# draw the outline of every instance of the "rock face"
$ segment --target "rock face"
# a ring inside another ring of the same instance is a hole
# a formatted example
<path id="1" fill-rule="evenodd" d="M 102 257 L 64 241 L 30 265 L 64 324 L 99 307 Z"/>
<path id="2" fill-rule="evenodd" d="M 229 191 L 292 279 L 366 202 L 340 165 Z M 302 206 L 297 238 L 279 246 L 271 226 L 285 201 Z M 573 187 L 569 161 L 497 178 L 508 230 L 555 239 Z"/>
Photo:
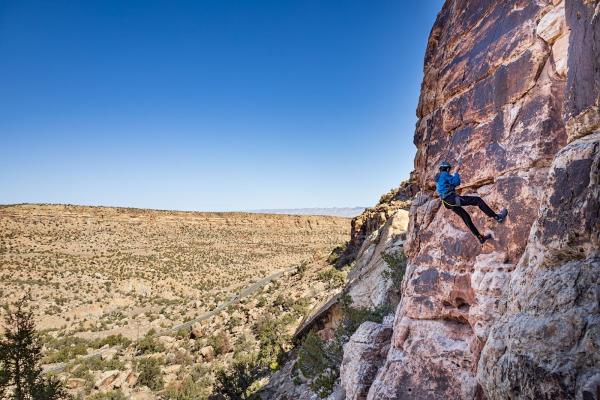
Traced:
<path id="1" fill-rule="evenodd" d="M 373 231 L 363 242 L 354 265 L 348 276 L 347 290 L 352 298 L 354 306 L 375 307 L 386 303 L 397 304 L 399 300 L 399 288 L 394 288 L 390 280 L 383 279 L 382 272 L 388 268 L 382 257 L 382 253 L 394 253 L 402 250 L 408 224 L 408 212 L 402 209 L 398 209 L 390 213 L 379 228 Z"/>
<path id="2" fill-rule="evenodd" d="M 382 257 L 383 253 L 394 253 L 403 250 L 409 220 L 408 211 L 412 199 L 418 188 L 410 182 L 404 182 L 397 188 L 382 196 L 380 202 L 374 207 L 366 209 L 362 214 L 352 220 L 351 239 L 348 245 L 347 252 L 340 259 L 347 261 L 354 261 L 353 267 L 349 274 L 346 289 L 356 307 L 376 307 L 386 303 L 395 306 L 399 300 L 399 288 L 393 287 L 390 280 L 383 279 L 382 272 L 388 268 Z"/>
<path id="3" fill-rule="evenodd" d="M 341 381 L 341 385 L 345 390 L 346 400 L 357 400 L 366 399 L 369 388 L 379 368 L 385 359 L 385 351 L 392 333 L 392 324 L 393 320 L 385 320 L 380 324 L 373 322 L 364 322 L 344 346 L 344 358 L 340 369 Z"/>
<path id="4" fill-rule="evenodd" d="M 414 142 L 418 148 L 411 180 L 420 190 L 411 204 L 409 228 L 404 246 L 409 262 L 393 327 L 386 359 L 371 384 L 366 380 L 356 381 L 351 373 L 342 371 L 342 381 L 350 398 L 392 399 L 600 399 L 600 95 L 600 2 L 592 0 L 482 1 L 448 0 L 439 14 L 429 38 Z M 477 194 L 495 209 L 505 206 L 510 209 L 509 219 L 502 226 L 486 219 L 478 209 L 469 210 L 481 231 L 493 231 L 494 239 L 482 247 L 455 214 L 444 208 L 434 194 L 434 175 L 441 160 L 461 164 L 462 194 Z"/>

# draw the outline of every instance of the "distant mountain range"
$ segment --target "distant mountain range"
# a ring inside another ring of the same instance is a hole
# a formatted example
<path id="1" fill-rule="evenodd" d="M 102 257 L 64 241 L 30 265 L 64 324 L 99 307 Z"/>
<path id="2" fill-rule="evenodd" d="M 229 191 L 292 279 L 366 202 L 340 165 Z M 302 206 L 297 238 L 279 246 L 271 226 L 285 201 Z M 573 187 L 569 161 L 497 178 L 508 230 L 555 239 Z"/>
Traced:
<path id="1" fill-rule="evenodd" d="M 365 209 L 365 207 L 333 207 L 331 208 L 307 208 L 285 209 L 271 209 L 249 210 L 248 212 L 254 213 L 275 214 L 304 215 L 310 215 L 333 216 L 352 218 L 362 213 Z"/>

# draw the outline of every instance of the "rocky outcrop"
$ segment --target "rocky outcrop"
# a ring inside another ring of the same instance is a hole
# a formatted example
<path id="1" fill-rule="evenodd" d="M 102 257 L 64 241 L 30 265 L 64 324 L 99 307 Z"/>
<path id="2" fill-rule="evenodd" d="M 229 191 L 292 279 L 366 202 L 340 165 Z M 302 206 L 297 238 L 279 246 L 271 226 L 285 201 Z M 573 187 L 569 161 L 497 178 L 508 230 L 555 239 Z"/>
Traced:
<path id="1" fill-rule="evenodd" d="M 416 185 L 406 182 L 384 195 L 375 207 L 367 209 L 359 216 L 353 219 L 351 238 L 345 251 L 338 258 L 338 266 L 353 264 L 343 291 L 351 296 L 353 307 L 373 308 L 384 305 L 395 306 L 399 300 L 399 287 L 395 287 L 392 281 L 384 277 L 383 272 L 389 269 L 382 257 L 384 253 L 395 253 L 403 250 L 408 222 L 408 209 L 413 195 L 416 189 Z M 392 332 L 392 319 L 386 318 L 382 324 L 368 322 L 362 325 L 345 346 L 343 365 L 341 366 L 342 388 L 338 387 L 328 398 L 332 400 L 344 398 L 344 389 L 346 398 L 364 399 L 375 375 L 385 360 L 385 350 Z M 342 293 L 337 293 L 324 302 L 317 305 L 295 332 L 294 341 L 299 344 L 308 331 L 314 330 L 325 340 L 332 340 L 342 318 L 342 308 L 339 302 Z M 260 393 L 262 399 L 315 399 L 320 398 L 310 390 L 306 382 L 293 381 L 293 371 L 297 361 L 295 354 L 291 354 L 289 359 L 280 370 L 271 376 L 268 384 Z"/>
<path id="2" fill-rule="evenodd" d="M 395 307 L 398 303 L 400 296 L 400 288 L 394 286 L 390 280 L 384 278 L 383 272 L 389 268 L 381 255 L 388 253 L 392 254 L 403 250 L 409 220 L 407 211 L 410 207 L 411 199 L 415 192 L 417 186 L 409 182 L 403 182 L 400 186 L 383 195 L 376 206 L 366 209 L 363 213 L 352 220 L 351 238 L 344 252 L 338 255 L 336 264 L 341 267 L 351 263 L 352 267 L 348 274 L 348 280 L 344 288 L 344 292 L 350 295 L 354 307 L 363 307 L 372 308 L 386 304 Z M 295 333 L 295 340 L 299 339 L 312 329 L 317 330 L 325 340 L 331 338 L 341 318 L 341 310 L 338 303 L 340 295 L 336 294 L 321 304 L 317 305 Z"/>
<path id="3" fill-rule="evenodd" d="M 382 256 L 385 253 L 393 253 L 402 251 L 405 239 L 408 222 L 408 212 L 402 209 L 396 209 L 383 222 L 382 226 L 375 230 L 364 240 L 352 269 L 348 275 L 347 291 L 352 298 L 353 305 L 357 307 L 375 307 L 387 303 L 394 306 L 398 304 L 399 298 L 399 287 L 393 287 L 393 281 L 383 278 L 382 272 L 388 268 Z"/>
<path id="4" fill-rule="evenodd" d="M 383 195 L 377 205 L 367 209 L 359 216 L 352 220 L 351 239 L 348 244 L 347 250 L 341 259 L 352 260 L 353 264 L 348 276 L 346 291 L 352 297 L 353 305 L 357 307 L 376 307 L 386 303 L 394 306 L 398 303 L 400 292 L 398 287 L 393 287 L 393 283 L 389 280 L 383 279 L 382 272 L 387 269 L 387 265 L 381 256 L 385 253 L 395 253 L 403 250 L 409 220 L 408 213 L 412 199 L 417 191 L 416 185 L 408 181 L 403 183 L 398 187 Z"/>
<path id="5" fill-rule="evenodd" d="M 503 399 L 514 395 L 517 387 L 520 398 L 577 399 L 600 399 L 600 127 L 600 68 L 600 3 L 587 1 L 566 1 L 567 24 L 571 29 L 569 49 L 567 97 L 565 105 L 565 120 L 569 143 L 558 152 L 553 161 L 537 218 L 531 230 L 527 247 L 514 272 L 502 304 L 502 315 L 494 325 L 481 355 L 477 377 L 489 399 Z"/>
<path id="6" fill-rule="evenodd" d="M 447 0 L 431 32 L 425 59 L 425 74 L 417 113 L 419 118 L 414 139 L 417 149 L 412 181 L 421 189 L 411 203 L 409 228 L 404 246 L 409 262 L 386 359 L 369 388 L 367 399 L 599 399 L 600 381 L 600 255 L 599 250 L 600 214 L 600 102 L 600 6 L 598 1 L 483 1 Z M 482 247 L 454 214 L 442 207 L 433 192 L 433 177 L 441 160 L 461 165 L 462 194 L 475 193 L 496 209 L 506 205 L 511 211 L 505 225 L 497 225 L 472 209 L 473 221 L 484 231 L 493 231 L 494 240 Z M 363 394 L 369 382 L 362 381 L 356 385 Z M 342 382 L 350 382 L 349 377 L 342 374 Z"/>
<path id="7" fill-rule="evenodd" d="M 473 1 L 447 0 L 431 32 L 425 59 L 425 73 L 417 114 L 415 170 L 411 173 L 408 232 L 403 233 L 401 207 L 391 208 L 396 191 L 354 221 L 347 254 L 354 263 L 347 289 L 356 305 L 379 305 L 399 295 L 381 278 L 381 254 L 402 248 L 410 258 L 393 324 L 364 323 L 345 345 L 340 382 L 347 399 L 477 399 L 553 399 L 600 400 L 600 0 Z M 461 165 L 462 194 L 476 194 L 496 209 L 506 205 L 511 211 L 503 226 L 485 219 L 479 210 L 470 210 L 475 223 L 484 231 L 493 232 L 494 239 L 482 247 L 455 215 L 443 207 L 434 193 L 433 177 L 441 160 Z"/>
<path id="8" fill-rule="evenodd" d="M 364 246 L 364 242 L 375 232 L 379 230 L 397 210 L 404 210 L 408 211 L 410 207 L 410 202 L 418 190 L 417 186 L 409 181 L 405 181 L 398 187 L 383 195 L 377 205 L 373 207 L 365 209 L 363 213 L 353 219 L 351 223 L 351 230 L 350 239 L 346 249 L 338 261 L 338 266 L 342 266 L 350 263 L 359 258 L 361 250 Z"/>
<path id="9" fill-rule="evenodd" d="M 372 321 L 363 323 L 344 346 L 344 356 L 340 370 L 341 380 L 341 386 L 345 389 L 346 400 L 355 400 L 366 399 L 369 388 L 378 370 L 384 362 L 387 348 L 392 332 L 392 325 L 393 319 L 386 318 L 381 325 Z"/>

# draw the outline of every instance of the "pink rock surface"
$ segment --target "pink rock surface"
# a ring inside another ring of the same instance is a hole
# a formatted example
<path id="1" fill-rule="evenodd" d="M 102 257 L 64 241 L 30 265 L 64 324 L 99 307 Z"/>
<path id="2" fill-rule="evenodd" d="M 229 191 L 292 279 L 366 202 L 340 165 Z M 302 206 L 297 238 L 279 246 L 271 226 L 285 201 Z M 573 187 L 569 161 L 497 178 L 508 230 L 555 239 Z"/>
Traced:
<path id="1" fill-rule="evenodd" d="M 414 139 L 417 149 L 412 180 L 420 189 L 411 206 L 409 228 L 404 248 L 410 260 L 396 314 L 390 349 L 368 392 L 368 399 L 598 399 L 600 395 L 600 239 L 600 101 L 600 6 L 598 1 L 483 1 L 447 0 L 431 32 L 425 60 L 425 74 L 417 113 L 419 118 Z M 489 220 L 477 209 L 470 209 L 474 221 L 481 231 L 492 231 L 495 239 L 482 247 L 457 216 L 441 206 L 433 191 L 438 162 L 461 163 L 462 194 L 478 194 L 496 210 L 505 206 L 510 209 L 509 219 L 501 226 Z"/>

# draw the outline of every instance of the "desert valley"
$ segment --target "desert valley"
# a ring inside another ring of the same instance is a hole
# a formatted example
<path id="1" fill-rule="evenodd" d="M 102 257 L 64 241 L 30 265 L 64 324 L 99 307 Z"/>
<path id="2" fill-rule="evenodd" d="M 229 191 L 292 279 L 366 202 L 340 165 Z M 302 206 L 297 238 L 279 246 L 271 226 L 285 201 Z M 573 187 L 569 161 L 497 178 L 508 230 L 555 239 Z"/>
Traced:
<path id="1" fill-rule="evenodd" d="M 0 194 L 0 326 L 0 400 L 600 400 L 600 0 L 473 1 L 447 0 L 436 2 L 188 2 L 150 7 L 148 3 L 68 2 L 69 6 L 12 5 L 0 48 L 8 51 L 0 81 L 17 94 L 4 104 L 0 128 L 12 133 L 3 142 Z M 201 210 L 257 210 L 253 212 L 191 212 L 31 203 L 36 202 L 115 204 Z M 374 206 L 325 210 L 302 206 L 368 205 Z"/>
<path id="2" fill-rule="evenodd" d="M 350 219 L 337 217 L 273 215 L 236 213 L 200 213 L 57 205 L 18 205 L 0 207 L 0 290 L 5 312 L 9 304 L 29 294 L 37 327 L 44 340 L 44 370 L 61 378 L 74 396 L 112 399 L 118 395 L 134 398 L 154 398 L 153 393 L 194 381 L 196 396 L 208 395 L 215 371 L 223 367 L 240 353 L 247 354 L 264 346 L 286 345 L 294 330 L 310 310 L 344 283 L 344 275 L 325 262 L 332 250 L 346 241 L 350 228 Z M 158 371 L 149 378 L 139 374 L 145 369 Z"/>

